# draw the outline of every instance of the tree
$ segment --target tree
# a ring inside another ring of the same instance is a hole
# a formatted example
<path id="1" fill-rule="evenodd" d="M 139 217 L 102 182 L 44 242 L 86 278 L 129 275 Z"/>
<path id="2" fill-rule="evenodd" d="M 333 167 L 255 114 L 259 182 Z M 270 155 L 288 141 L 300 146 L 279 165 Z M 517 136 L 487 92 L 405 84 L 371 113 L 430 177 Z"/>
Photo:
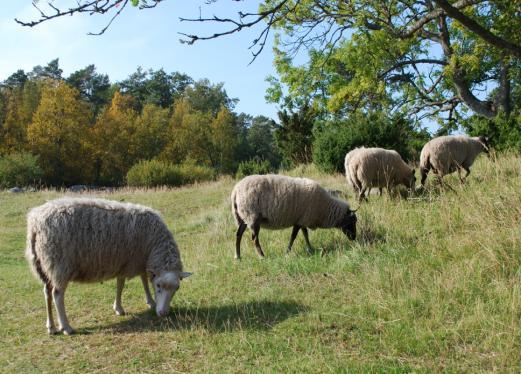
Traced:
<path id="1" fill-rule="evenodd" d="M 66 79 L 67 83 L 77 89 L 80 93 L 81 97 L 92 105 L 93 111 L 96 114 L 106 105 L 110 102 L 111 94 L 111 84 L 108 75 L 96 73 L 96 66 L 91 64 L 84 68 L 74 72 Z"/>
<path id="2" fill-rule="evenodd" d="M 168 108 L 165 109 L 153 104 L 146 104 L 141 113 L 136 120 L 135 131 L 132 138 L 132 149 L 134 150 L 136 161 L 153 159 L 161 153 L 165 147 L 168 141 L 167 134 L 168 134 L 169 112 Z"/>
<path id="3" fill-rule="evenodd" d="M 19 69 L 14 73 L 9 76 L 0 86 L 6 88 L 23 88 L 24 85 L 28 78 L 27 74 L 25 73 L 23 69 Z"/>
<path id="4" fill-rule="evenodd" d="M 61 80 L 63 71 L 59 66 L 59 59 L 57 58 L 52 60 L 44 67 L 38 65 L 34 67 L 32 71 L 28 75 L 28 77 L 33 80 L 42 80 L 46 79 L 57 80 Z"/>
<path id="5" fill-rule="evenodd" d="M 312 148 L 313 136 L 312 131 L 316 114 L 308 106 L 303 106 L 297 112 L 290 112 L 283 110 L 278 113 L 280 123 L 275 132 L 275 136 L 278 148 L 286 162 L 295 165 L 303 163 L 310 163 L 312 159 Z"/>
<path id="6" fill-rule="evenodd" d="M 304 47 L 315 52 L 324 50 L 318 61 L 323 65 L 332 57 L 337 68 L 333 71 L 333 81 L 325 90 L 326 97 L 335 109 L 342 100 L 357 108 L 382 97 L 393 99 L 390 105 L 401 108 L 413 115 L 434 116 L 445 114 L 449 122 L 461 116 L 461 105 L 484 117 L 493 118 L 501 112 L 511 113 L 512 107 L 511 93 L 513 89 L 512 71 L 519 69 L 521 53 L 521 36 L 517 31 L 521 26 L 521 12 L 518 1 L 502 0 L 404 0 L 400 1 L 352 0 L 331 1 L 321 0 L 264 0 L 261 4 L 258 12 L 239 12 L 237 17 L 216 16 L 182 20 L 188 21 L 217 23 L 225 28 L 207 35 L 185 35 L 185 42 L 191 44 L 200 40 L 212 39 L 255 27 L 260 29 L 251 46 L 254 58 L 263 50 L 269 34 L 275 30 L 284 37 L 279 47 L 282 61 Z M 156 7 L 162 0 L 137 0 L 120 2 L 115 0 L 100 5 L 98 1 L 82 1 L 75 7 L 61 10 L 53 6 L 52 12 L 41 10 L 39 19 L 27 22 L 16 20 L 27 26 L 33 26 L 57 17 L 79 13 L 102 14 L 119 7 L 114 17 L 120 15 L 128 3 L 143 9 Z M 481 89 L 495 88 L 486 95 L 479 94 Z M 353 84 L 342 85 L 346 81 Z"/>
<path id="7" fill-rule="evenodd" d="M 4 104 L 2 125 L 0 128 L 0 153 L 5 154 L 22 151 L 25 147 L 26 135 L 26 127 L 25 127 L 21 116 L 23 100 L 23 91 L 19 88 L 5 90 L 2 95 Z"/>
<path id="8" fill-rule="evenodd" d="M 116 91 L 112 99 L 110 107 L 106 108 L 100 115 L 92 128 L 92 134 L 91 141 L 89 145 L 90 152 L 93 156 L 94 176 L 94 182 L 97 184 L 120 185 L 124 180 L 126 174 L 130 168 L 137 160 L 136 154 L 137 150 L 132 141 L 136 131 L 136 121 L 138 114 L 135 108 L 135 102 L 134 98 Z"/>
<path id="9" fill-rule="evenodd" d="M 257 116 L 252 119 L 251 124 L 247 132 L 247 141 L 251 149 L 251 158 L 262 160 L 267 160 L 273 166 L 278 166 L 280 162 L 280 155 L 276 145 L 275 135 L 274 135 L 277 125 L 274 121 L 264 116 Z"/>
<path id="10" fill-rule="evenodd" d="M 32 121 L 27 130 L 28 147 L 31 153 L 39 156 L 40 164 L 44 172 L 45 182 L 55 185 L 77 183 L 84 183 L 90 180 L 91 169 L 86 146 L 86 138 L 89 131 L 89 119 L 91 115 L 87 104 L 82 101 L 77 90 L 71 87 L 62 81 L 54 81 L 43 88 L 41 99 Z"/>
<path id="11" fill-rule="evenodd" d="M 214 167 L 221 172 L 229 173 L 235 170 L 236 166 L 235 158 L 237 147 L 239 143 L 239 131 L 234 117 L 230 110 L 223 106 L 222 106 L 216 117 L 212 120 L 211 127 L 212 141 L 214 157 L 213 156 Z"/>
<path id="12" fill-rule="evenodd" d="M 183 97 L 189 104 L 193 110 L 204 112 L 208 111 L 214 116 L 216 116 L 223 106 L 229 110 L 233 110 L 238 100 L 237 98 L 229 98 L 229 97 L 223 87 L 224 83 L 213 84 L 207 79 L 202 79 L 186 87 L 184 92 Z"/>
<path id="13" fill-rule="evenodd" d="M 162 68 L 156 71 L 152 70 L 145 71 L 139 66 L 136 71 L 129 76 L 129 77 L 118 84 L 122 93 L 133 96 L 136 100 L 137 105 L 136 110 L 141 110 L 144 105 L 148 104 L 152 104 L 166 108 L 170 106 L 174 100 L 181 97 L 186 87 L 194 82 L 188 75 L 177 72 L 167 74 Z"/>

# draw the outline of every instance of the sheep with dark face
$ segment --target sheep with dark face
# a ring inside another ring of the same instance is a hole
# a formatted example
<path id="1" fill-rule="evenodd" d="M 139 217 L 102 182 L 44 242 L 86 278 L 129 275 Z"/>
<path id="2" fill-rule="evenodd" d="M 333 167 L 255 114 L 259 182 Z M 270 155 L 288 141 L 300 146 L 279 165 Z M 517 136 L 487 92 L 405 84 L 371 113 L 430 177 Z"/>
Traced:
<path id="1" fill-rule="evenodd" d="M 155 308 L 158 315 L 163 316 L 168 313 L 171 299 L 179 287 L 181 280 L 191 274 L 183 272 L 180 254 L 172 235 L 157 212 L 147 207 L 133 204 L 126 204 L 108 200 L 85 198 L 64 198 L 51 201 L 33 209 L 28 213 L 27 243 L 26 256 L 34 273 L 44 284 L 44 291 L 47 308 L 47 328 L 49 333 L 57 332 L 52 313 L 52 303 L 53 299 L 58 314 L 60 331 L 70 335 L 74 331 L 68 321 L 65 310 L 64 295 L 69 282 L 97 282 L 117 278 L 117 289 L 114 307 L 115 312 L 120 315 L 125 313 L 121 305 L 121 297 L 125 279 L 140 275 L 143 283 L 147 304 Z M 153 282 L 156 299 L 155 304 L 149 290 L 147 277 Z"/>
<path id="2" fill-rule="evenodd" d="M 443 136 L 435 138 L 426 143 L 422 149 L 420 156 L 421 185 L 424 185 L 428 174 L 431 169 L 435 175 L 436 174 L 441 184 L 443 176 L 457 171 L 461 182 L 463 183 L 470 173 L 470 168 L 477 157 L 482 152 L 489 154 L 489 146 L 487 138 L 483 137 L 470 137 L 463 135 L 457 135 L 455 136 Z M 461 169 L 466 170 L 466 174 L 463 178 L 461 174 Z"/>
<path id="3" fill-rule="evenodd" d="M 235 258 L 240 259 L 240 245 L 243 233 L 248 226 L 253 232 L 252 237 L 260 257 L 265 257 L 259 242 L 259 233 L 260 227 L 271 229 L 293 228 L 287 251 L 289 252 L 299 231 L 302 230 L 307 245 L 307 249 L 310 253 L 312 248 L 309 241 L 307 228 L 340 228 L 345 235 L 354 240 L 356 236 L 356 216 L 347 203 L 334 197 L 316 182 L 305 178 L 295 178 L 278 175 L 253 175 L 244 178 L 235 185 L 231 195 L 232 211 L 238 226 L 236 237 L 236 251 Z"/>

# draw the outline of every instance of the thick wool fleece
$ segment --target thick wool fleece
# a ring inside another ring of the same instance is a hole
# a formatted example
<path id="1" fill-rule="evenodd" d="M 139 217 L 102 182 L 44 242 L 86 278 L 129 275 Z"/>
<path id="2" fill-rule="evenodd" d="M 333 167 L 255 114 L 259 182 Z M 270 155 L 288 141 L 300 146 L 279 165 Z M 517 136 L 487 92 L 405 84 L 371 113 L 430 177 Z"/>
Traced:
<path id="1" fill-rule="evenodd" d="M 479 137 L 469 137 L 462 134 L 457 136 L 444 136 L 435 138 L 426 143 L 422 149 L 420 157 L 420 168 L 428 170 L 432 167 L 433 171 L 441 177 L 451 173 L 462 167 L 468 169 L 473 163 L 478 155 L 482 152 L 487 151 L 487 147 L 482 142 Z"/>
<path id="2" fill-rule="evenodd" d="M 358 188 L 355 183 L 350 171 L 350 166 L 349 166 L 352 159 L 357 152 L 362 149 L 365 149 L 365 147 L 361 147 L 359 148 L 355 148 L 346 154 L 344 162 L 345 172 L 346 179 L 349 186 L 350 185 L 356 192 Z"/>
<path id="3" fill-rule="evenodd" d="M 366 188 L 373 187 L 392 187 L 396 185 L 402 184 L 408 187 L 414 182 L 414 169 L 408 166 L 396 151 L 379 148 L 364 148 L 357 151 L 351 158 L 349 164 L 349 169 L 351 177 L 357 186 Z"/>
<path id="4" fill-rule="evenodd" d="M 156 273 L 167 270 L 182 271 L 182 265 L 178 249 L 172 235 L 157 212 L 144 206 L 99 199 L 83 198 L 64 198 L 51 201 L 31 210 L 28 215 L 28 228 L 26 256 L 35 274 L 45 283 L 50 281 L 53 286 L 60 288 L 70 281 L 87 282 L 100 281 L 117 277 L 125 277 L 130 278 L 150 271 Z"/>
<path id="5" fill-rule="evenodd" d="M 279 229 L 297 225 L 310 228 L 330 228 L 336 226 L 349 210 L 349 204 L 332 196 L 315 181 L 304 178 L 295 178 L 278 175 L 252 175 L 243 179 L 235 185 L 231 195 L 233 213 L 237 223 L 244 222 L 251 228 L 255 222 L 260 222 L 261 226 L 270 229 Z"/>

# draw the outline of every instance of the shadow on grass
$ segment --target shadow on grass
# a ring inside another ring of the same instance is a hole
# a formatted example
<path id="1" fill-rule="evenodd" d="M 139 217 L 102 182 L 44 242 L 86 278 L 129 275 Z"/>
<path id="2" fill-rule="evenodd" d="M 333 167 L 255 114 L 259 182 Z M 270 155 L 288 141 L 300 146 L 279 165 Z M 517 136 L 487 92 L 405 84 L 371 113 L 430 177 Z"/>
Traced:
<path id="1" fill-rule="evenodd" d="M 131 319 L 125 320 L 118 323 L 102 327 L 102 329 L 109 329 L 116 333 L 131 333 L 143 331 L 167 331 L 200 329 L 215 332 L 219 332 L 239 330 L 267 330 L 291 317 L 307 311 L 307 306 L 291 301 L 270 301 L 264 300 L 217 306 L 173 307 L 169 315 L 163 318 L 158 318 L 152 310 L 133 315 Z"/>

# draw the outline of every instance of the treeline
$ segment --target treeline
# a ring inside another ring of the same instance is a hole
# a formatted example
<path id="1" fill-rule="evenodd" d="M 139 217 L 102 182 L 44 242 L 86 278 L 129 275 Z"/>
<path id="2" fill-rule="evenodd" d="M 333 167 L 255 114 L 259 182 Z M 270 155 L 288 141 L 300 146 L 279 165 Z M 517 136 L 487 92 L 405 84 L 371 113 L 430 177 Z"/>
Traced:
<path id="1" fill-rule="evenodd" d="M 167 73 L 163 70 L 144 70 L 140 68 L 123 81 L 112 83 L 107 75 L 97 73 L 95 66 L 90 65 L 65 77 L 57 59 L 44 66 L 36 66 L 29 73 L 19 70 L 2 82 L 0 88 L 0 178 L 23 166 L 30 177 L 39 178 L 42 184 L 55 186 L 76 184 L 119 185 L 126 183 L 126 175 L 132 167 L 149 160 L 160 161 L 154 165 L 183 165 L 188 174 L 208 170 L 208 175 L 235 173 L 241 163 L 253 160 L 270 168 L 277 168 L 281 160 L 275 140 L 276 122 L 263 116 L 254 116 L 233 111 L 238 99 L 228 97 L 222 83 L 214 84 L 205 79 L 196 81 L 187 75 L 178 72 Z"/>
<path id="2" fill-rule="evenodd" d="M 429 134 L 403 115 L 389 113 L 378 107 L 341 116 L 334 116 L 302 101 L 299 105 L 284 105 L 276 121 L 263 116 L 254 116 L 234 111 L 238 99 L 229 97 L 221 83 L 215 84 L 205 79 L 196 81 L 188 75 L 177 72 L 167 73 L 163 70 L 144 70 L 140 68 L 120 82 L 111 82 L 108 76 L 97 72 L 93 64 L 64 77 L 57 58 L 45 66 L 36 66 L 29 73 L 19 69 L 0 84 L 0 188 L 31 184 L 62 186 L 81 184 L 101 186 L 118 186 L 126 184 L 137 186 L 176 185 L 211 179 L 221 174 L 242 176 L 254 173 L 265 173 L 284 167 L 313 162 L 326 172 L 343 171 L 343 160 L 347 151 L 358 146 L 376 146 L 395 149 L 408 161 L 417 160 L 421 146 L 429 139 Z"/>

